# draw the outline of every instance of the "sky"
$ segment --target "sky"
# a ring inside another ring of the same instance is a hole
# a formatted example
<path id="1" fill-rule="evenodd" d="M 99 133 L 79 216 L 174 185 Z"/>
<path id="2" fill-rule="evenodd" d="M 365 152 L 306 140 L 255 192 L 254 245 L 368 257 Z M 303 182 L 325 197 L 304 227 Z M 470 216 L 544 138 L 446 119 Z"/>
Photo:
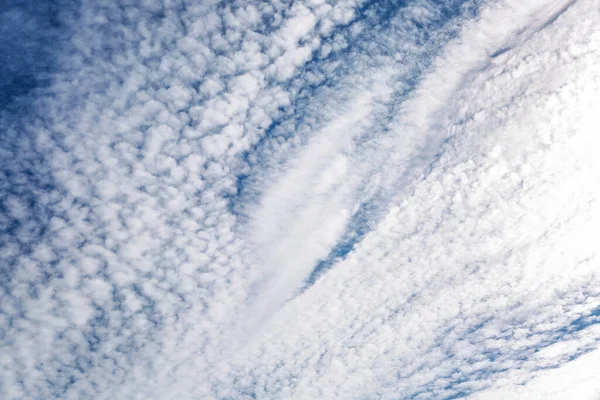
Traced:
<path id="1" fill-rule="evenodd" d="M 29 1 L 7 0 L 0 3 L 0 399 L 357 399 L 600 399 L 600 263 L 597 240 L 600 235 L 600 113 L 600 4 L 594 0 L 472 0 L 350 1 L 83 0 Z"/>

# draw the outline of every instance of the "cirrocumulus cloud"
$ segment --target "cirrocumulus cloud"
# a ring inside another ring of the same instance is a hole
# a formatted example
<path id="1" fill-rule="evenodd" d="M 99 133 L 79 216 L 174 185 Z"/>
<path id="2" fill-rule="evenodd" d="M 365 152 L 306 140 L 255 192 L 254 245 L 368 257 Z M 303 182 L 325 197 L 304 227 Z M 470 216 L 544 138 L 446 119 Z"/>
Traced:
<path id="1" fill-rule="evenodd" d="M 12 0 L 0 7 L 0 92 L 0 398 L 5 399 L 587 399 L 600 395 L 600 383 L 593 377 L 600 364 L 600 260 L 596 241 L 600 234 L 600 114 L 600 6 L 595 0 L 580 0 L 248 1 L 185 0 L 61 1 L 40 7 Z"/>

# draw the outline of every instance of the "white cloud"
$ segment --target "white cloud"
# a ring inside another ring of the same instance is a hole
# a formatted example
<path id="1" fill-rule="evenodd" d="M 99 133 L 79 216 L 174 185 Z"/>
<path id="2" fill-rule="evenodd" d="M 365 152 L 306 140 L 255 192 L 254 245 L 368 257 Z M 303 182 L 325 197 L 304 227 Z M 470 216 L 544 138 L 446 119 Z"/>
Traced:
<path id="1" fill-rule="evenodd" d="M 600 394 L 600 386 L 596 378 L 597 365 L 600 361 L 596 350 L 558 368 L 539 372 L 534 379 L 529 380 L 524 384 L 518 384 L 508 381 L 501 387 L 486 390 L 472 397 L 483 400 L 504 399 L 508 397 L 531 398 L 537 398 L 542 397 L 546 399 L 561 400 L 574 399 L 596 399 Z M 519 381 L 518 377 L 515 381 Z"/>
<path id="2" fill-rule="evenodd" d="M 599 338 L 596 239 L 599 224 L 596 108 L 600 85 L 595 67 L 600 58 L 594 1 L 496 1 L 484 4 L 422 1 L 405 8 L 358 2 L 206 2 L 82 3 L 71 40 L 56 50 L 61 64 L 47 89 L 28 95 L 34 111 L 24 116 L 0 116 L 7 138 L 0 141 L 1 154 L 11 161 L 2 172 L 0 255 L 5 262 L 0 293 L 0 395 L 6 399 L 47 398 L 445 398 L 463 392 L 475 396 L 510 390 L 523 381 L 523 397 L 557 392 L 539 370 L 563 365 L 556 373 L 574 374 L 594 362 L 589 354 L 568 365 L 572 357 L 596 347 Z M 330 268 L 310 287 L 303 285 L 323 259 Z M 482 7 L 474 18 L 468 9 Z"/>

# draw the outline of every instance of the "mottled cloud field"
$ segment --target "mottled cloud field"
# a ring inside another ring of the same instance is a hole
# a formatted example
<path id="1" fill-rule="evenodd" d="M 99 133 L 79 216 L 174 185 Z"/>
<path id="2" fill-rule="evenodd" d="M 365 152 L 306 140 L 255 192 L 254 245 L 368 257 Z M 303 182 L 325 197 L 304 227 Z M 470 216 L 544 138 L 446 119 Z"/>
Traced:
<path id="1" fill-rule="evenodd" d="M 596 0 L 234 1 L 158 0 L 25 2 L 11 0 L 0 6 L 0 369 L 0 399 L 599 399 L 600 391 L 600 259 L 597 252 L 600 223 L 600 5 Z"/>

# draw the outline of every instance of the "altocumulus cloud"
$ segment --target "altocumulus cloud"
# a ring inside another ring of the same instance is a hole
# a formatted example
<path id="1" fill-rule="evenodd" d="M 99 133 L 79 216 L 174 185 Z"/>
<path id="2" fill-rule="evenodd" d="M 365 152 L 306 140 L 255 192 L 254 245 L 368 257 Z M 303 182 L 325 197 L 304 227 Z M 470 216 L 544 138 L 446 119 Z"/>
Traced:
<path id="1" fill-rule="evenodd" d="M 590 371 L 598 368 L 600 331 L 600 287 L 596 238 L 600 236 L 598 107 L 600 97 L 600 7 L 595 0 L 288 1 L 132 1 L 62 1 L 40 6 L 11 1 L 0 7 L 2 64 L 0 68 L 0 397 L 7 399 L 415 399 L 595 398 L 600 388 Z"/>

